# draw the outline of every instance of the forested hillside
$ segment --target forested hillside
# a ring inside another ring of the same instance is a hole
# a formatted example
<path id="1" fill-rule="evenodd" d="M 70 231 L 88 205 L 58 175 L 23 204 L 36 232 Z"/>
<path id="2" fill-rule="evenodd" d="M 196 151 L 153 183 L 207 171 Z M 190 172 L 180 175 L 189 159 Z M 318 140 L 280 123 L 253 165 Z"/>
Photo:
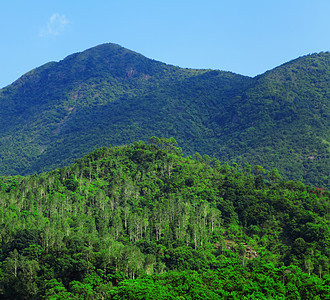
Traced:
<path id="1" fill-rule="evenodd" d="M 307 186 L 297 181 L 284 181 L 276 168 L 266 170 L 260 165 L 243 165 L 223 163 L 206 155 L 202 156 L 197 153 L 192 157 L 183 157 L 181 148 L 177 147 L 176 140 L 152 137 L 149 143 L 137 142 L 126 146 L 101 148 L 78 160 L 70 166 L 38 175 L 6 177 L 0 177 L 0 222 L 1 238 L 0 293 L 2 299 L 205 299 L 330 299 L 330 212 L 329 191 Z"/>
<path id="2" fill-rule="evenodd" d="M 185 156 L 197 152 L 214 156 L 224 162 L 248 163 L 262 165 L 269 169 L 277 167 L 285 179 L 298 180 L 310 185 L 329 188 L 330 165 L 329 160 L 329 145 L 330 53 L 313 54 L 299 58 L 254 78 L 221 71 L 184 69 L 152 60 L 114 44 L 104 44 L 77 54 L 72 55 L 61 61 L 49 63 L 26 74 L 11 85 L 0 91 L 0 116 L 2 123 L 0 130 L 0 173 L 4 175 L 22 175 L 38 173 L 71 164 L 76 159 L 102 146 L 121 145 L 140 140 L 147 141 L 150 136 L 172 136 L 183 146 Z"/>

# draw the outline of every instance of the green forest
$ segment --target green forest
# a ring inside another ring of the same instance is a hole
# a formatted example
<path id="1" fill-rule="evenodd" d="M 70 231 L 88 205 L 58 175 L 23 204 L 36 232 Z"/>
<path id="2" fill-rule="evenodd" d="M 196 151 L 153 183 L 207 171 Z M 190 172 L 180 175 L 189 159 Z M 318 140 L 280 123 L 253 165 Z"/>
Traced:
<path id="1" fill-rule="evenodd" d="M 145 142 L 140 141 L 122 146 L 102 147 L 75 161 L 72 165 L 37 175 L 0 177 L 0 299 L 213 299 L 330 299 L 330 195 L 327 190 L 306 185 L 299 181 L 284 180 L 276 167 L 268 169 L 261 165 L 229 163 L 197 153 L 186 157 L 174 138 L 158 138 L 154 136 Z"/>

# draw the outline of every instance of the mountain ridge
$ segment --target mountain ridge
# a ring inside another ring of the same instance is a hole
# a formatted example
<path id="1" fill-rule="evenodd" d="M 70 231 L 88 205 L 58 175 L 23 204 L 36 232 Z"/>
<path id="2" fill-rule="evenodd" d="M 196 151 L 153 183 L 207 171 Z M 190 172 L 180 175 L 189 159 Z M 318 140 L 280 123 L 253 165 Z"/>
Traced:
<path id="1" fill-rule="evenodd" d="M 329 186 L 327 164 L 329 136 L 329 73 L 330 57 L 329 52 L 303 56 L 253 78 L 225 71 L 184 69 L 146 58 L 142 55 L 114 44 L 103 44 L 71 55 L 58 62 L 51 62 L 29 72 L 9 86 L 0 90 L 0 116 L 3 122 L 0 133 L 1 174 L 29 174 L 63 166 L 101 146 L 125 144 L 141 139 L 145 140 L 152 136 L 174 136 L 189 155 L 197 151 L 203 154 L 214 155 L 224 161 L 234 161 L 241 163 L 261 164 L 268 168 L 278 167 L 284 177 L 320 186 Z"/>

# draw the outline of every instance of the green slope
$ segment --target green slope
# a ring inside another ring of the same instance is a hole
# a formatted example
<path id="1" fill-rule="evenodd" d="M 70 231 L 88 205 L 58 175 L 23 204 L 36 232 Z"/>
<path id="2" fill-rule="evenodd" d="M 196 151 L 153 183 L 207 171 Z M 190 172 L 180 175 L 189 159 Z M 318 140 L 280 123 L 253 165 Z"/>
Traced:
<path id="1" fill-rule="evenodd" d="M 163 140 L 153 138 L 149 145 L 139 141 L 131 145 L 99 149 L 78 160 L 71 166 L 38 175 L 23 177 L 0 177 L 0 250 L 0 299 L 177 299 L 181 297 L 190 299 L 327 299 L 330 295 L 329 285 L 330 255 L 329 192 L 306 186 L 299 182 L 283 181 L 270 174 L 255 174 L 248 165 L 243 167 L 222 164 L 217 160 L 196 155 L 196 160 L 182 157 L 180 148 L 176 148 L 175 139 Z"/>
<path id="2" fill-rule="evenodd" d="M 229 136 L 234 138 L 230 144 L 226 144 L 226 148 L 218 152 L 218 156 L 230 159 L 237 158 L 238 162 L 247 161 L 254 164 L 260 164 L 270 168 L 277 166 L 287 178 L 294 178 L 309 184 L 329 187 L 330 161 L 329 151 L 330 131 L 329 111 L 330 93 L 330 53 L 322 53 L 303 57 L 295 60 L 255 78 L 255 84 L 243 93 L 240 101 L 236 104 L 232 105 L 231 109 L 237 117 L 236 122 L 229 123 L 229 132 L 224 135 L 225 139 Z M 228 147 L 232 152 L 228 152 Z"/>
<path id="3" fill-rule="evenodd" d="M 297 59 L 255 78 L 250 78 L 227 72 L 204 70 L 183 69 L 152 60 L 114 44 L 105 44 L 71 56 L 58 63 L 50 63 L 34 70 L 0 92 L 0 116 L 3 121 L 0 131 L 0 173 L 5 174 L 29 174 L 67 165 L 75 159 L 101 146 L 126 144 L 139 139 L 146 140 L 151 136 L 175 137 L 185 150 L 185 154 L 201 153 L 216 157 L 223 161 L 232 161 L 262 165 L 267 169 L 278 167 L 284 178 L 300 180 L 312 185 L 329 187 L 329 71 L 329 53 L 314 54 Z"/>

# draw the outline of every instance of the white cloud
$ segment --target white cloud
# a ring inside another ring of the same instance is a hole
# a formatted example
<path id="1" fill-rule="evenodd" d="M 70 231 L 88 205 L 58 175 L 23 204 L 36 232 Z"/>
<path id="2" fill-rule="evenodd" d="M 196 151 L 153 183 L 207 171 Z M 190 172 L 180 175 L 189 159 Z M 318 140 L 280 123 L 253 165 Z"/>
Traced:
<path id="1" fill-rule="evenodd" d="M 46 26 L 45 27 L 41 29 L 40 34 L 41 37 L 52 36 L 57 36 L 62 33 L 65 29 L 69 22 L 65 15 L 57 14 L 59 13 L 54 13 L 49 19 Z"/>

